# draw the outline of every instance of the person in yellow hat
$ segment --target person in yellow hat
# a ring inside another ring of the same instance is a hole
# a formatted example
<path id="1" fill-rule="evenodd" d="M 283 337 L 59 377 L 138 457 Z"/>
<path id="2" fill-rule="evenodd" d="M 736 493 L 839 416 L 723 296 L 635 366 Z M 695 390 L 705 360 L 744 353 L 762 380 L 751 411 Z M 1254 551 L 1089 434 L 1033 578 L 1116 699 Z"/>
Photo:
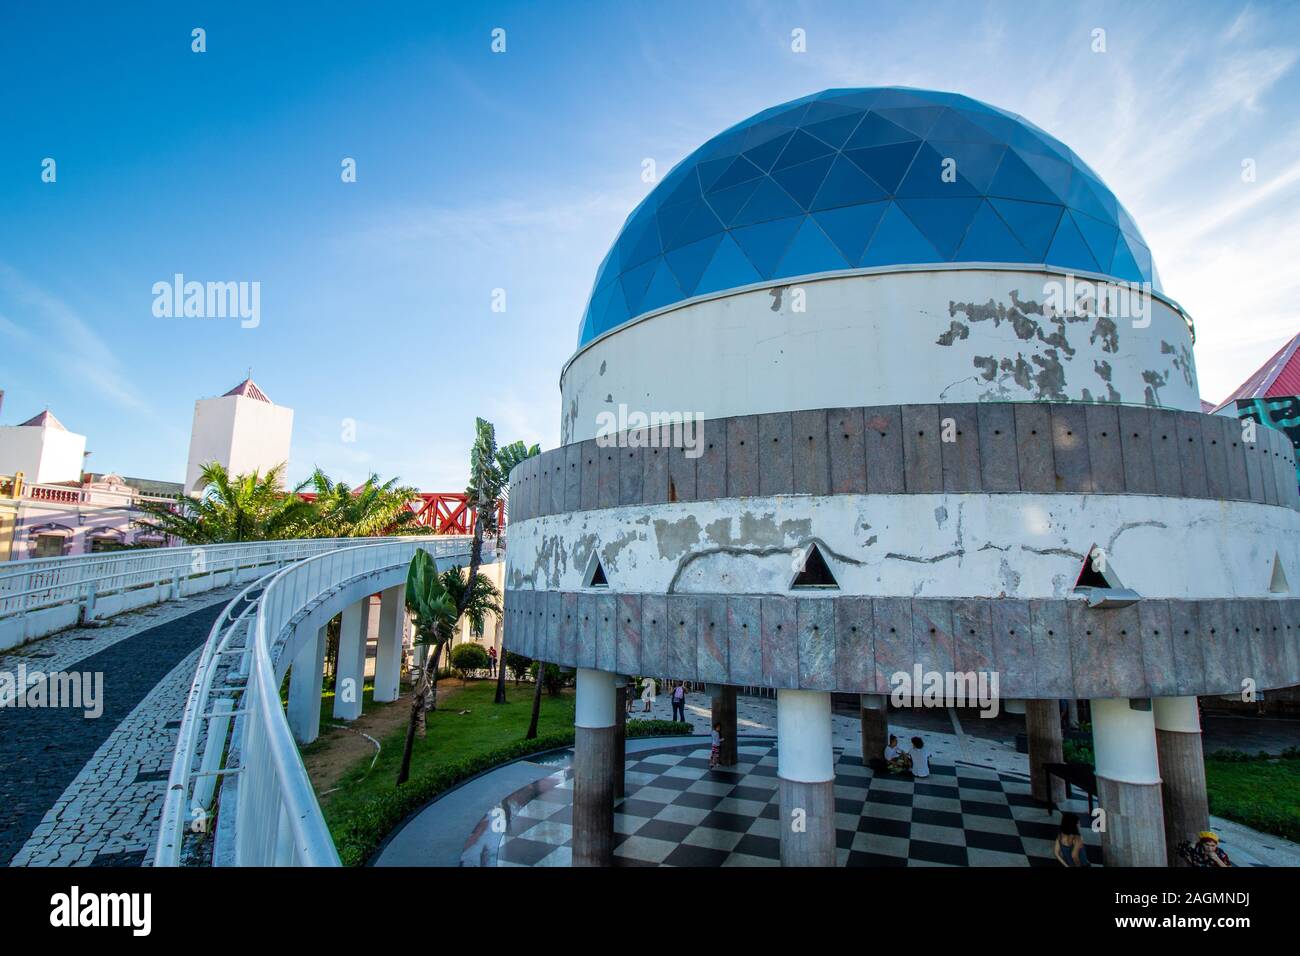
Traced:
<path id="1" fill-rule="evenodd" d="M 1225 851 L 1220 848 L 1218 835 L 1213 831 L 1207 830 L 1199 832 L 1198 841 L 1194 851 L 1195 865 L 1210 867 L 1229 867 L 1233 865 Z"/>

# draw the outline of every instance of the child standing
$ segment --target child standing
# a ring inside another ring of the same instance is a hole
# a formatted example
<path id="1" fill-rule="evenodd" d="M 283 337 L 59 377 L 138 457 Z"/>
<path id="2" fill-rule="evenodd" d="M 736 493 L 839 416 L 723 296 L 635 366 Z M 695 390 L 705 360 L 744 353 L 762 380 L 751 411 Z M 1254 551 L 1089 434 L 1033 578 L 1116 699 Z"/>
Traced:
<path id="1" fill-rule="evenodd" d="M 712 769 L 717 766 L 720 756 L 720 746 L 721 738 L 720 733 L 721 723 L 714 723 L 711 738 L 711 749 L 709 761 L 709 768 Z"/>

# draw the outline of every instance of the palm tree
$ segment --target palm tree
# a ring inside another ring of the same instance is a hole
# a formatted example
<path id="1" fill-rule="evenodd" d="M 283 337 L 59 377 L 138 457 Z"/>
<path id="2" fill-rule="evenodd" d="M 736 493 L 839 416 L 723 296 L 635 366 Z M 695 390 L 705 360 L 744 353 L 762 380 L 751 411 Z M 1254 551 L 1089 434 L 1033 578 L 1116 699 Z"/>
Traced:
<path id="1" fill-rule="evenodd" d="M 534 663 L 537 669 L 531 713 L 529 726 L 525 736 L 526 740 L 536 739 L 538 732 L 542 691 L 547 663 L 539 660 Z"/>
<path id="2" fill-rule="evenodd" d="M 138 505 L 146 516 L 134 522 L 137 526 L 178 538 L 188 544 L 209 544 L 300 537 L 312 522 L 312 509 L 309 503 L 283 489 L 284 464 L 275 465 L 264 474 L 255 471 L 250 474 L 231 475 L 220 463 L 212 462 L 203 466 L 196 490 L 200 493 L 197 498 L 183 497 L 174 503 L 142 502 Z"/>
<path id="3" fill-rule="evenodd" d="M 439 574 L 432 556 L 422 549 L 416 552 L 409 567 L 406 588 L 406 606 L 412 615 L 415 629 L 415 644 L 430 647 L 429 653 L 413 698 L 402 760 L 397 779 L 398 786 L 409 778 L 415 735 L 424 733 L 426 713 L 436 699 L 437 672 L 443 647 L 451 640 L 463 612 L 473 627 L 481 629 L 487 612 L 500 614 L 499 593 L 490 580 L 484 577 L 468 578 L 457 565 Z"/>
<path id="4" fill-rule="evenodd" d="M 540 454 L 540 445 L 527 446 L 523 441 L 515 441 L 497 450 L 492 464 L 496 474 L 496 484 L 497 498 L 492 502 L 491 510 L 494 526 L 497 509 L 497 503 L 503 495 L 508 498 L 508 490 L 509 476 L 513 468 L 522 461 Z M 498 646 L 498 667 L 497 684 L 494 703 L 501 704 L 506 703 L 505 684 L 504 647 Z M 540 702 L 535 695 L 534 720 Z M 472 455 L 472 464 L 476 461 Z"/>
<path id="5" fill-rule="evenodd" d="M 311 537 L 356 537 L 408 533 L 418 529 L 414 523 L 416 515 L 407 505 L 419 494 L 415 488 L 398 485 L 397 477 L 381 483 L 378 475 L 372 473 L 361 486 L 353 488 L 342 482 L 334 482 L 317 467 L 312 475 L 294 490 L 299 493 L 310 485 L 314 492 L 312 525 L 309 532 Z"/>

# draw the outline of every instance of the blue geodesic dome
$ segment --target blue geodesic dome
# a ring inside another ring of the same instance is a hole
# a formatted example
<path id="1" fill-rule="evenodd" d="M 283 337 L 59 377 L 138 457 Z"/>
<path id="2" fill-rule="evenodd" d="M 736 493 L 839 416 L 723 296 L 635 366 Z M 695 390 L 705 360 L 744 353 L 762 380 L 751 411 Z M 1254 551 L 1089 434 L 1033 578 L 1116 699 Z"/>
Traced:
<path id="1" fill-rule="evenodd" d="M 1098 176 L 1065 145 L 1021 117 L 958 94 L 901 88 L 829 89 L 764 111 L 714 137 L 673 168 L 630 215 L 601 266 L 580 329 L 579 346 L 634 317 L 692 297 L 767 281 L 841 270 L 939 262 L 1036 263 L 1159 286 L 1150 252 L 1134 221 Z"/>

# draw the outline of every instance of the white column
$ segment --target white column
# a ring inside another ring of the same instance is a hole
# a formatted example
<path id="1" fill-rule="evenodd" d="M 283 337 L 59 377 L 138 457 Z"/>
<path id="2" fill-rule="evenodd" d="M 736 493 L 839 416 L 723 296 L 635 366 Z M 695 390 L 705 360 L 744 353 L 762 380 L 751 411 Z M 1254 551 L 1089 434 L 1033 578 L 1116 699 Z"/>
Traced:
<path id="1" fill-rule="evenodd" d="M 616 702 L 618 675 L 608 672 L 582 668 L 577 668 L 576 677 L 575 726 L 594 729 L 613 727 L 616 722 Z"/>
<path id="2" fill-rule="evenodd" d="M 831 696 L 828 692 L 777 689 L 777 726 L 781 866 L 833 866 L 837 863 L 834 818 L 834 766 Z"/>
<path id="3" fill-rule="evenodd" d="M 1114 781 L 1141 785 L 1160 784 L 1160 779 L 1155 736 L 1154 709 L 1132 709 L 1129 699 L 1096 699 L 1091 701 L 1096 774 Z"/>
<path id="4" fill-rule="evenodd" d="M 353 720 L 361 715 L 366 653 L 366 642 L 369 630 L 370 606 L 370 596 L 368 595 L 344 610 L 341 623 L 333 716 L 340 720 Z"/>
<path id="5" fill-rule="evenodd" d="M 307 640 L 293 660 L 290 671 L 290 682 L 287 707 L 287 717 L 296 741 L 304 745 L 314 741 L 319 735 L 320 714 L 323 684 L 323 672 L 327 646 L 327 626 L 321 626 L 314 638 Z"/>
<path id="6" fill-rule="evenodd" d="M 1162 787 L 1153 707 L 1150 701 L 1131 701 L 1127 699 L 1107 699 L 1091 701 L 1098 801 L 1104 814 L 1101 838 L 1106 866 L 1166 866 L 1167 859 Z"/>
<path id="7" fill-rule="evenodd" d="M 1200 734 L 1202 732 L 1196 696 L 1186 696 L 1184 697 L 1163 697 L 1153 699 L 1153 716 L 1156 729 L 1175 732 Z"/>
<path id="8" fill-rule="evenodd" d="M 612 673 L 581 668 L 576 671 L 575 738 L 572 823 L 573 829 L 572 862 L 573 866 L 609 866 L 613 863 L 615 783 L 618 767 L 615 751 L 620 744 L 616 726 L 618 717 L 617 696 L 618 677 Z"/>
<path id="9" fill-rule="evenodd" d="M 405 626 L 405 584 L 400 584 L 381 592 L 381 600 L 373 699 L 377 702 L 389 702 L 398 700 L 403 637 Z"/>
<path id="10" fill-rule="evenodd" d="M 783 779 L 803 783 L 819 783 L 834 780 L 831 695 L 826 692 L 816 691 L 777 689 L 777 722 L 778 776 Z"/>

